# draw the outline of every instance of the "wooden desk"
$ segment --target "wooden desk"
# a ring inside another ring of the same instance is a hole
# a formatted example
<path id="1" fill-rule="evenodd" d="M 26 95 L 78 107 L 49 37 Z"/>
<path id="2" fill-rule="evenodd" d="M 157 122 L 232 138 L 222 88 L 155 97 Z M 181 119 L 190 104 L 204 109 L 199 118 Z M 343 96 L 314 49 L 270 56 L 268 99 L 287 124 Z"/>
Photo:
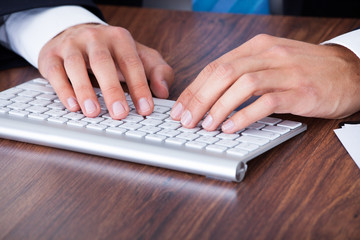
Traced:
<path id="1" fill-rule="evenodd" d="M 224 182 L 189 174 L 24 143 L 0 139 L 0 238 L 11 239 L 250 239 L 360 239 L 360 172 L 333 132 L 340 121 L 287 116 L 308 124 L 308 131 L 251 161 L 244 182 L 238 183 Z M 175 99 L 207 63 L 259 33 L 264 33 L 317 43 L 360 26 L 360 19 L 327 19 L 263 16 L 222 15 L 198 13 L 111 7 L 101 7 L 110 24 L 124 26 L 130 30 L 135 39 L 160 51 L 176 71 L 176 82 L 171 89 L 171 98 Z M 0 91 L 39 75 L 35 69 L 29 67 L 0 72 Z M 358 112 L 346 120 L 360 119 Z"/>

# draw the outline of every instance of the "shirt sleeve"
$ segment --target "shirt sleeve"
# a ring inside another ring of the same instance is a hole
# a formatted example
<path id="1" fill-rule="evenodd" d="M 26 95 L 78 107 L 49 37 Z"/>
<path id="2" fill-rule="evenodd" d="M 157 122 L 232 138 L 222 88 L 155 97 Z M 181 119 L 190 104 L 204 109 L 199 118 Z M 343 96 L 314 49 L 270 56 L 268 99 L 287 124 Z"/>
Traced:
<path id="1" fill-rule="evenodd" d="M 360 29 L 352 31 L 336 37 L 330 40 L 324 42 L 321 44 L 337 44 L 343 46 L 347 48 L 353 52 L 360 58 Z"/>
<path id="2" fill-rule="evenodd" d="M 19 12 L 8 15 L 3 26 L 5 31 L 6 36 L 2 40 L 3 44 L 24 58 L 35 67 L 38 67 L 38 57 L 41 49 L 47 42 L 60 33 L 70 27 L 81 24 L 88 23 L 93 23 L 106 24 L 94 14 L 84 8 L 77 6 L 59 6 L 61 7 L 42 8 L 38 8 Z"/>

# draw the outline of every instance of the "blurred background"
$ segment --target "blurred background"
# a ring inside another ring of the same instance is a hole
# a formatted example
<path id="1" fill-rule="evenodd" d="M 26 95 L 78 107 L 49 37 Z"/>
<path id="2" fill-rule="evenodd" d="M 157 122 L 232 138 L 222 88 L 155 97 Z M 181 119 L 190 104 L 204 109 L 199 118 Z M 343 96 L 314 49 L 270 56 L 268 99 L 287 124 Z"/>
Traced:
<path id="1" fill-rule="evenodd" d="M 360 18 L 360 0 L 95 0 L 96 3 L 103 4 L 123 5 L 134 6 L 140 6 L 154 8 L 159 8 L 179 10 L 192 11 L 222 12 L 248 14 L 267 14 L 284 15 L 307 16 L 332 17 L 351 17 Z"/>

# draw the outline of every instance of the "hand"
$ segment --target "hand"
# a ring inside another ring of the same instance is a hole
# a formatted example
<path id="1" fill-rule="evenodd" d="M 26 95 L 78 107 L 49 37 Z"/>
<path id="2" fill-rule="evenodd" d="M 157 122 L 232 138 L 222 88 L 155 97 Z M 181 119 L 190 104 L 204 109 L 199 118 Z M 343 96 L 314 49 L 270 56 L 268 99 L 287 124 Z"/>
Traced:
<path id="1" fill-rule="evenodd" d="M 87 117 L 96 117 L 100 112 L 100 106 L 90 81 L 87 68 L 91 69 L 97 79 L 105 100 L 106 105 L 112 118 L 121 119 L 127 116 L 129 109 L 120 81 L 125 81 L 128 86 L 132 99 L 139 114 L 148 115 L 153 111 L 154 106 L 151 93 L 148 85 L 147 78 L 150 82 L 150 87 L 155 96 L 162 98 L 167 98 L 169 94 L 168 87 L 174 80 L 174 74 L 172 68 L 166 63 L 158 52 L 139 43 L 135 42 L 128 31 L 119 27 L 90 24 L 83 24 L 69 28 L 48 42 L 42 49 L 39 56 L 39 69 L 41 73 L 52 85 L 62 103 L 71 111 L 77 111 L 81 109 Z"/>
<path id="2" fill-rule="evenodd" d="M 246 127 L 252 123 L 274 113 L 290 113 L 310 117 L 333 118 L 341 118 L 352 114 L 360 109 L 360 59 L 349 50 L 341 46 L 329 45 L 317 45 L 265 35 L 258 35 L 239 47 L 227 53 L 204 68 L 190 86 L 186 88 L 177 101 L 171 112 L 172 118 L 180 121 L 186 127 L 193 128 L 208 111 L 210 111 L 201 126 L 210 131 L 215 129 L 222 123 L 222 130 L 227 133 L 235 132 Z M 227 120 L 227 116 L 242 103 L 252 96 L 261 96 L 253 103 L 238 112 Z"/>

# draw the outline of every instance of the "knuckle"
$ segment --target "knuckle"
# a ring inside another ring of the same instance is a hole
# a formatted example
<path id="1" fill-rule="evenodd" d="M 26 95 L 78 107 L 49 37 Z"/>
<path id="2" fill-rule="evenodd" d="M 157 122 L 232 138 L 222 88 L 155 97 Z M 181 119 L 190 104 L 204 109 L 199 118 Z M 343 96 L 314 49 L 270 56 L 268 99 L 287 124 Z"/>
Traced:
<path id="1" fill-rule="evenodd" d="M 266 43 L 271 42 L 273 40 L 273 36 L 266 34 L 259 34 L 257 35 L 250 40 L 253 42 L 254 42 L 254 44 L 258 45 L 262 45 Z"/>
<path id="2" fill-rule="evenodd" d="M 100 49 L 102 50 L 97 50 L 93 52 L 90 59 L 90 63 L 93 64 L 99 64 L 108 62 L 112 60 L 112 58 L 109 52 L 104 49 Z"/>
<path id="3" fill-rule="evenodd" d="M 66 66 L 71 66 L 76 65 L 83 60 L 81 54 L 73 53 L 68 55 L 64 58 L 64 62 Z"/>
<path id="4" fill-rule="evenodd" d="M 99 38 L 99 33 L 98 28 L 91 27 L 87 27 L 83 29 L 85 35 L 88 40 L 91 41 Z"/>
<path id="5" fill-rule="evenodd" d="M 246 89 L 250 89 L 248 90 L 253 93 L 254 92 L 258 89 L 258 83 L 257 79 L 256 74 L 252 73 L 247 73 L 243 75 L 242 76 L 241 78 L 242 84 Z"/>
<path id="6" fill-rule="evenodd" d="M 127 29 L 119 27 L 112 27 L 110 31 L 111 35 L 116 38 L 131 37 L 131 34 Z"/>
<path id="7" fill-rule="evenodd" d="M 278 99 L 277 95 L 273 94 L 266 94 L 262 96 L 262 101 L 263 101 L 265 106 L 272 112 L 276 112 L 275 111 L 278 107 L 280 103 L 280 99 Z"/>
<path id="8" fill-rule="evenodd" d="M 53 76 L 58 74 L 63 71 L 63 67 L 61 63 L 53 63 L 55 64 L 50 64 L 47 68 L 45 72 L 46 74 L 46 76 L 44 77 L 51 78 L 49 79 L 53 78 Z"/>
<path id="9" fill-rule="evenodd" d="M 220 81 L 231 82 L 233 79 L 233 74 L 235 71 L 232 65 L 231 64 L 223 63 L 225 64 L 220 64 L 216 69 L 214 73 L 215 73 L 217 79 L 222 80 Z"/>
<path id="10" fill-rule="evenodd" d="M 219 65 L 217 61 L 213 61 L 204 68 L 203 71 L 204 74 L 209 75 L 216 71 L 216 69 L 217 69 Z"/>
<path id="11" fill-rule="evenodd" d="M 141 63 L 139 58 L 137 57 L 139 56 L 133 55 L 125 55 L 127 56 L 122 56 L 120 60 L 119 61 L 119 65 L 122 66 L 127 66 L 132 68 L 135 67 L 139 67 L 139 68 L 141 67 Z"/>
<path id="12" fill-rule="evenodd" d="M 282 45 L 275 45 L 269 49 L 269 51 L 270 55 L 278 57 L 285 59 L 287 59 L 292 56 L 291 49 L 289 47 Z"/>
<path id="13" fill-rule="evenodd" d="M 112 85 L 113 86 L 108 86 L 105 88 L 101 88 L 101 90 L 104 96 L 114 96 L 119 95 L 119 93 L 121 90 L 120 86 Z"/>

